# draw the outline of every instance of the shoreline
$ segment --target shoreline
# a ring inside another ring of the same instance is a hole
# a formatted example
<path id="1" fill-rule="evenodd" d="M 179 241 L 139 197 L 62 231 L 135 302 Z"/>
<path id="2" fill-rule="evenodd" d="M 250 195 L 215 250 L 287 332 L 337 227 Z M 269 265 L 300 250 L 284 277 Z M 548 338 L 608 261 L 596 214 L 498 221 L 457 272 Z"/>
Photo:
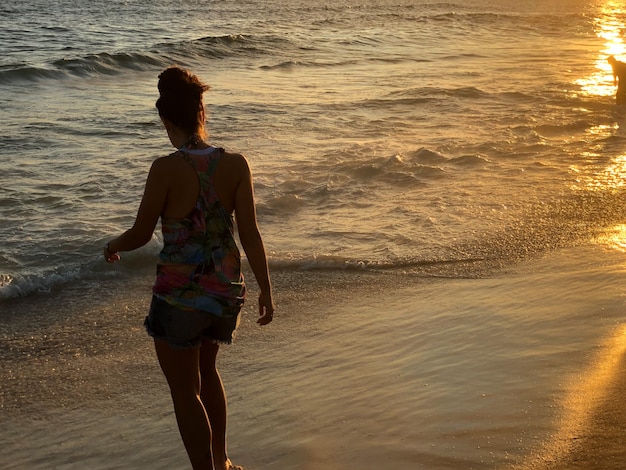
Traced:
<path id="1" fill-rule="evenodd" d="M 626 338 L 621 322 L 621 283 L 626 277 L 622 264 L 626 255 L 588 246 L 553 253 L 480 279 L 430 279 L 384 274 L 295 272 L 276 276 L 278 320 L 267 329 L 255 326 L 255 289 L 251 289 L 235 344 L 223 348 L 219 358 L 230 406 L 230 453 L 234 463 L 258 470 L 274 468 L 301 470 L 340 469 L 378 470 L 388 464 L 409 470 L 526 469 L 531 470 L 608 469 L 623 456 L 620 433 L 626 414 L 618 399 L 626 387 Z M 149 300 L 148 277 L 87 290 L 78 285 L 35 302 L 20 298 L 19 308 L 0 319 L 0 412 L 6 425 L 0 434 L 4 450 L 0 463 L 7 470 L 62 468 L 104 470 L 116 468 L 185 469 L 188 463 L 178 435 L 167 388 L 142 325 Z M 581 335 L 594 328 L 602 338 Z M 119 286 L 116 298 L 105 296 Z M 590 397 L 589 390 L 607 390 Z M 290 292 L 279 288 L 289 282 Z"/>

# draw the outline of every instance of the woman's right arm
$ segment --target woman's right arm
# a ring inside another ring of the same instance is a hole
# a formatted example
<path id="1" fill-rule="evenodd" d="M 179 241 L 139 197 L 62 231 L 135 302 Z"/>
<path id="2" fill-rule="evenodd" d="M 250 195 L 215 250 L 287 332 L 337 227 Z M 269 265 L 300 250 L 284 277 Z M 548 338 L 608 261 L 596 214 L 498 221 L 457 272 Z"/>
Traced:
<path id="1" fill-rule="evenodd" d="M 159 218 L 165 205 L 167 196 L 168 184 L 166 161 L 163 159 L 158 159 L 152 165 L 145 186 L 144 194 L 133 226 L 128 230 L 108 243 L 104 250 L 105 259 L 109 262 L 114 262 L 120 259 L 118 252 L 134 250 L 144 245 L 150 241 Z"/>
<path id="2" fill-rule="evenodd" d="M 275 307 L 273 301 L 271 284 L 266 253 L 257 222 L 252 177 L 247 161 L 242 155 L 237 157 L 237 169 L 240 176 L 239 182 L 236 188 L 234 206 L 240 240 L 260 289 L 259 302 L 259 318 L 256 322 L 262 325 L 269 324 L 272 320 Z"/>

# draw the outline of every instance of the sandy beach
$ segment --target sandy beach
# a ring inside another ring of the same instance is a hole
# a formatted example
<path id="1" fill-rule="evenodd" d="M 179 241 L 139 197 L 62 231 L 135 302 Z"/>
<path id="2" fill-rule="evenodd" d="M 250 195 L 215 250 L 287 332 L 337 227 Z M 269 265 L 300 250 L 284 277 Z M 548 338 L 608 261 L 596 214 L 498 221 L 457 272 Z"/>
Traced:
<path id="1" fill-rule="evenodd" d="M 323 273 L 290 273 L 289 282 L 300 279 L 302 290 L 280 295 L 281 276 L 276 279 L 280 315 L 269 329 L 255 327 L 253 301 L 248 304 L 236 344 L 222 350 L 220 362 L 230 404 L 230 453 L 234 461 L 253 469 L 405 469 L 623 469 L 623 441 L 626 333 L 621 322 L 626 255 L 597 247 L 555 253 L 481 279 L 418 279 L 381 274 L 375 279 L 353 273 L 330 277 Z M 149 287 L 149 275 L 132 286 L 108 286 L 100 292 L 84 292 L 79 286 L 49 295 L 45 301 L 17 300 L 1 318 L 0 367 L 2 416 L 0 465 L 5 469 L 188 469 L 171 408 L 168 391 L 141 326 L 148 300 L 137 293 Z M 83 314 L 68 319 L 62 312 L 75 309 L 76 303 L 82 304 Z M 28 324 L 38 320 L 42 336 L 33 337 Z M 118 294 L 106 300 L 110 287 Z"/>

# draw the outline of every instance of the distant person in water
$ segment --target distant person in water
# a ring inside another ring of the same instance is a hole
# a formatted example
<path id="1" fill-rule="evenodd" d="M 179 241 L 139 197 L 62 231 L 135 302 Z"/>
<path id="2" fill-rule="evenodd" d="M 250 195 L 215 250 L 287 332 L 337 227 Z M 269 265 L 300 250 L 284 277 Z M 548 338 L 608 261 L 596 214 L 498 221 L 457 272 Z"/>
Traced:
<path id="1" fill-rule="evenodd" d="M 157 221 L 161 219 L 164 246 L 159 256 L 151 306 L 145 321 L 146 331 L 153 337 L 158 360 L 169 385 L 180 434 L 194 470 L 228 470 L 241 469 L 229 460 L 226 447 L 226 398 L 216 363 L 219 344 L 230 344 L 237 326 L 246 291 L 241 269 L 241 257 L 234 236 L 233 214 L 236 219 L 239 238 L 260 289 L 258 323 L 265 326 L 273 320 L 274 307 L 266 254 L 257 223 L 251 172 L 244 156 L 210 146 L 207 142 L 203 96 L 208 87 L 188 71 L 172 66 L 159 75 L 158 88 L 161 95 L 155 105 L 171 142 L 178 151 L 154 161 L 148 174 L 143 197 L 133 227 L 108 243 L 104 249 L 104 259 L 110 263 L 121 260 L 119 252 L 137 249 L 151 240 Z"/>
<path id="2" fill-rule="evenodd" d="M 613 56 L 609 56 L 608 61 L 611 64 L 613 72 L 614 83 L 617 87 L 616 96 L 616 102 L 618 105 L 622 104 L 626 104 L 626 63 L 619 61 Z"/>

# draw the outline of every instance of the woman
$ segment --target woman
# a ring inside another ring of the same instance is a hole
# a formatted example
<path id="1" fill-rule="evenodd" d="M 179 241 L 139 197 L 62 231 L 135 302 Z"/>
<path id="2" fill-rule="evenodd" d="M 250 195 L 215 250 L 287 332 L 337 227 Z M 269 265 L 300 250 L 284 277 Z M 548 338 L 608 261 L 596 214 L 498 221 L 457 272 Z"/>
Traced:
<path id="1" fill-rule="evenodd" d="M 159 257 L 151 307 L 145 322 L 147 332 L 153 337 L 158 360 L 169 385 L 180 433 L 194 470 L 226 470 L 240 468 L 232 465 L 226 452 L 226 401 L 221 379 L 216 367 L 216 358 L 220 343 L 231 344 L 245 296 L 245 286 L 240 266 L 240 254 L 233 236 L 233 213 L 236 219 L 240 240 L 260 289 L 258 324 L 265 325 L 272 321 L 274 309 L 266 254 L 257 224 L 251 173 L 245 157 L 209 146 L 204 132 L 205 116 L 202 95 L 209 88 L 192 74 L 178 67 L 170 67 L 159 75 L 157 108 L 171 142 L 178 150 L 171 155 L 157 159 L 151 167 L 134 226 L 107 244 L 103 251 L 106 261 L 111 263 L 120 260 L 119 252 L 134 250 L 146 244 L 151 238 L 159 217 L 161 218 L 164 246 Z"/>

